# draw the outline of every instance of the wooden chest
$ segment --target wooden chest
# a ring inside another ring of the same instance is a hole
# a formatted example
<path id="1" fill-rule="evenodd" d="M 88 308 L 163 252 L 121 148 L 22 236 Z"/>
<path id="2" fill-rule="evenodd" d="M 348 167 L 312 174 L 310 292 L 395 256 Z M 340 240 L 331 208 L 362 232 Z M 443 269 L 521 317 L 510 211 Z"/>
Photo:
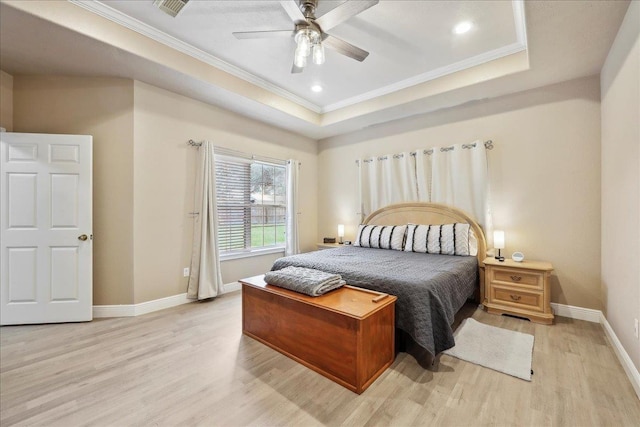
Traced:
<path id="1" fill-rule="evenodd" d="M 243 333 L 267 345 L 358 394 L 362 393 L 394 361 L 394 314 L 396 297 L 358 288 L 344 287 L 319 297 L 313 297 L 266 284 L 262 275 L 241 280 L 242 290 Z"/>

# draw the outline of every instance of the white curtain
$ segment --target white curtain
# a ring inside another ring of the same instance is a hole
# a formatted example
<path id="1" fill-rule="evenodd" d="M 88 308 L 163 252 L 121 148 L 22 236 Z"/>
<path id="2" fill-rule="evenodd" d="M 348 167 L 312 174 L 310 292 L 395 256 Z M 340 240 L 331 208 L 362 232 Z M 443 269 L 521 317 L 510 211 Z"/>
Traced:
<path id="1" fill-rule="evenodd" d="M 418 195 L 418 200 L 427 202 L 431 201 L 432 170 L 432 155 L 434 151 L 433 149 L 424 150 L 416 150 L 416 175 Z"/>
<path id="2" fill-rule="evenodd" d="M 361 213 L 363 217 L 382 207 L 391 204 L 418 200 L 415 159 L 408 151 L 393 155 L 391 154 L 371 159 L 362 159 L 358 160 L 360 181 L 360 189 L 359 193 Z"/>
<path id="3" fill-rule="evenodd" d="M 361 221 L 368 215 L 380 206 L 379 198 L 383 184 L 378 168 L 380 163 L 375 157 L 368 159 L 358 159 L 359 177 L 359 202 Z"/>
<path id="4" fill-rule="evenodd" d="M 463 144 L 433 149 L 431 164 L 432 168 L 431 179 L 431 202 L 445 204 L 457 207 L 470 215 L 483 227 L 486 234 L 490 235 L 491 221 L 488 200 L 488 178 L 486 149 L 482 141 L 476 141 L 470 144 Z"/>
<path id="5" fill-rule="evenodd" d="M 299 214 L 298 187 L 300 162 L 292 159 L 287 161 L 286 175 L 287 173 L 287 209 L 286 232 L 286 245 L 285 254 L 288 256 L 300 253 L 299 242 Z"/>
<path id="6" fill-rule="evenodd" d="M 359 196 L 361 213 L 363 217 L 375 210 L 389 204 L 419 200 L 450 205 L 465 211 L 481 225 L 488 237 L 492 229 L 491 214 L 489 204 L 488 162 L 485 145 L 481 140 L 468 144 L 461 144 L 448 147 L 421 149 L 413 153 L 403 153 L 375 158 L 358 160 L 359 170 Z"/>
<path id="7" fill-rule="evenodd" d="M 216 188 L 214 146 L 210 141 L 204 141 L 198 150 L 199 164 L 196 179 L 195 203 L 198 214 L 195 219 L 190 274 L 188 286 L 188 298 L 200 300 L 217 296 L 223 291 L 223 284 L 220 270 L 219 253 L 217 245 L 218 237 L 218 220 L 216 202 Z"/>

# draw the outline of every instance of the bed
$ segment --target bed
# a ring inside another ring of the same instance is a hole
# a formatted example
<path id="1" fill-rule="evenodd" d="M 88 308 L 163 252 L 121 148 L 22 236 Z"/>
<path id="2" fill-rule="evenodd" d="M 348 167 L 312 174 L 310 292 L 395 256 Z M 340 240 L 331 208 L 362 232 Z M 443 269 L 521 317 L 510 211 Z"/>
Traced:
<path id="1" fill-rule="evenodd" d="M 367 226 L 388 226 L 410 224 L 429 224 L 435 226 L 443 224 L 468 224 L 468 230 L 472 230 L 477 246 L 477 255 L 463 256 L 419 253 L 408 250 L 378 249 L 385 245 L 380 242 L 389 236 L 389 246 L 394 232 L 387 231 L 382 240 L 383 230 L 372 239 L 373 230 L 368 237 L 374 248 L 347 245 L 342 247 L 280 258 L 273 264 L 272 271 L 291 266 L 308 267 L 342 275 L 350 285 L 387 293 L 397 296 L 396 325 L 401 337 L 406 337 L 408 343 L 399 343 L 401 350 L 409 351 L 407 347 L 417 345 L 419 351 L 413 351 L 414 356 L 427 359 L 419 361 L 432 365 L 442 351 L 454 346 L 453 330 L 454 316 L 470 297 L 475 296 L 481 303 L 484 299 L 483 284 L 484 277 L 482 261 L 486 252 L 486 241 L 481 227 L 465 213 L 455 208 L 439 204 L 423 203 L 405 203 L 387 206 L 372 213 L 362 223 Z M 404 234 L 403 245 L 408 242 L 411 225 Z M 425 241 L 427 245 L 430 238 L 428 232 Z"/>

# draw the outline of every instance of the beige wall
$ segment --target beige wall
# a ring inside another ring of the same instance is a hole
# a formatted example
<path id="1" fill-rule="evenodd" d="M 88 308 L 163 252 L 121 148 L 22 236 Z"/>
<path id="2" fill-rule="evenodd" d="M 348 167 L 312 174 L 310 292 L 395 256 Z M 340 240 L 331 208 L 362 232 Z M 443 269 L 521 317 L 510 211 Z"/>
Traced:
<path id="1" fill-rule="evenodd" d="M 182 275 L 183 267 L 189 266 L 193 226 L 193 221 L 188 213 L 194 211 L 193 189 L 197 150 L 185 144 L 190 139 L 209 139 L 217 145 L 259 155 L 283 159 L 294 158 L 302 161 L 300 191 L 301 248 L 308 251 L 315 248 L 317 224 L 317 157 L 315 141 L 265 125 L 221 109 L 138 82 L 120 79 L 14 76 L 14 131 L 22 132 L 91 134 L 94 139 L 94 305 L 132 304 L 185 293 L 187 281 Z M 268 271 L 276 258 L 282 253 L 222 262 L 222 272 L 225 283 Z"/>
<path id="2" fill-rule="evenodd" d="M 4 128 L 8 132 L 13 131 L 13 76 L 1 70 L 0 71 L 0 127 Z"/>
<path id="3" fill-rule="evenodd" d="M 521 250 L 528 259 L 548 260 L 553 263 L 555 270 L 552 281 L 552 302 L 601 310 L 600 283 L 600 98 L 598 77 L 594 76 L 441 111 L 321 141 L 319 148 L 319 170 L 323 172 L 319 185 L 319 236 L 336 236 L 336 223 L 346 223 L 346 238 L 353 238 L 357 224 L 357 158 L 473 141 L 477 139 L 493 139 L 495 148 L 489 153 L 491 196 L 494 226 L 506 232 L 506 254 Z"/>
<path id="4" fill-rule="evenodd" d="M 640 1 L 631 4 L 601 72 L 602 100 L 602 287 L 606 318 L 636 367 L 640 370 L 640 341 L 634 335 L 634 319 L 640 319 Z"/>
<path id="5" fill-rule="evenodd" d="M 300 173 L 301 237 L 301 248 L 308 251 L 315 248 L 317 224 L 317 157 L 315 141 L 251 120 L 225 110 L 139 82 L 135 82 L 134 169 L 134 256 L 135 303 L 141 302 L 186 292 L 187 279 L 182 277 L 183 268 L 189 266 L 194 221 L 188 213 L 194 211 L 194 186 L 197 150 L 185 143 L 190 139 L 212 141 L 215 145 L 258 155 L 282 159 L 294 158 L 303 162 Z M 223 282 L 229 283 L 245 277 L 268 271 L 278 254 L 222 262 Z"/>
<path id="6" fill-rule="evenodd" d="M 19 132 L 83 134 L 93 135 L 94 170 L 93 175 L 94 305 L 133 303 L 133 188 L 131 184 L 133 177 L 133 84 L 131 80 L 107 78 L 80 78 L 24 76 L 16 75 L 14 79 L 14 131 Z"/>

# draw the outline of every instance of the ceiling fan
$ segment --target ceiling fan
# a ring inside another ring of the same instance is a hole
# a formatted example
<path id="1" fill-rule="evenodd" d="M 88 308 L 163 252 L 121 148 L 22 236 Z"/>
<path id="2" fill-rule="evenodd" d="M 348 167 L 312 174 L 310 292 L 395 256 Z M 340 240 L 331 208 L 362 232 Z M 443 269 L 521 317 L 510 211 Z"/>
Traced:
<path id="1" fill-rule="evenodd" d="M 234 37 L 241 39 L 283 37 L 294 37 L 297 45 L 291 73 L 301 73 L 307 64 L 307 59 L 310 55 L 315 64 L 323 64 L 325 59 L 324 46 L 344 55 L 362 62 L 370 53 L 325 32 L 330 29 L 377 4 L 380 0 L 347 1 L 318 18 L 315 17 L 318 0 L 283 0 L 279 1 L 295 25 L 294 30 L 273 30 L 263 31 L 233 32 Z"/>

